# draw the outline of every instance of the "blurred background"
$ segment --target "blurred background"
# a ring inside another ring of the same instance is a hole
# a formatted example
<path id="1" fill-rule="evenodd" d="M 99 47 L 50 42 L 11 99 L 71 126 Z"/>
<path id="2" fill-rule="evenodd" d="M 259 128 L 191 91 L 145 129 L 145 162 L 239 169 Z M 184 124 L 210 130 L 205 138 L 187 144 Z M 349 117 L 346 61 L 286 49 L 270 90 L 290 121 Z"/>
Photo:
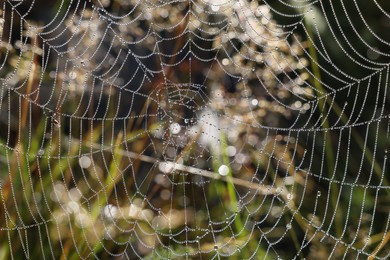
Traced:
<path id="1" fill-rule="evenodd" d="M 0 259 L 50 258 L 149 259 L 268 259 L 389 258 L 389 183 L 387 153 L 389 146 L 389 97 L 388 88 L 390 45 L 390 2 L 377 0 L 313 1 L 210 1 L 62 0 L 56 1 L 0 0 L 0 198 Z"/>

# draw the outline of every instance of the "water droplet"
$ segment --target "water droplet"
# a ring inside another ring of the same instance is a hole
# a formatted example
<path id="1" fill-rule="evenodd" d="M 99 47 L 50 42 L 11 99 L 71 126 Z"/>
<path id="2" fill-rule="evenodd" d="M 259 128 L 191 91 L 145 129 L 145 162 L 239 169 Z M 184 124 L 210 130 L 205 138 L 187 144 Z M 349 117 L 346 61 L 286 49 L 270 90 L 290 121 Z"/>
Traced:
<path id="1" fill-rule="evenodd" d="M 286 229 L 289 230 L 292 228 L 291 222 L 290 224 L 289 222 L 286 226 Z"/>
<path id="2" fill-rule="evenodd" d="M 320 197 L 321 195 L 321 191 L 317 191 L 317 197 Z"/>
<path id="3" fill-rule="evenodd" d="M 231 157 L 235 156 L 237 151 L 237 149 L 233 146 L 228 146 L 226 150 L 227 155 Z"/>
<path id="4" fill-rule="evenodd" d="M 36 154 L 39 156 L 43 156 L 45 152 L 44 151 L 43 149 L 39 149 L 38 153 Z"/>
<path id="5" fill-rule="evenodd" d="M 221 165 L 218 170 L 218 173 L 222 176 L 227 176 L 229 172 L 229 167 L 225 165 Z"/>
<path id="6" fill-rule="evenodd" d="M 61 126 L 59 121 L 55 118 L 53 116 L 52 121 L 55 127 L 59 128 Z"/>
<path id="7" fill-rule="evenodd" d="M 79 163 L 80 167 L 84 169 L 86 169 L 90 167 L 92 163 L 91 159 L 87 156 L 82 156 L 81 158 L 80 156 Z"/>
<path id="8" fill-rule="evenodd" d="M 106 205 L 103 209 L 103 213 L 106 218 L 111 220 L 116 218 L 118 216 L 119 210 L 117 207 L 111 204 Z"/>
<path id="9" fill-rule="evenodd" d="M 180 124 L 176 123 L 172 123 L 170 126 L 170 130 L 172 134 L 176 134 L 180 133 L 181 129 L 181 128 Z"/>
<path id="10" fill-rule="evenodd" d="M 288 201 L 289 200 L 292 200 L 293 198 L 293 194 L 289 193 L 287 196 Z"/>
<path id="11" fill-rule="evenodd" d="M 168 162 L 163 162 L 159 163 L 159 167 L 158 165 L 160 171 L 166 174 L 172 173 L 175 169 L 176 165 L 174 162 L 172 162 L 166 161 Z"/>
<path id="12" fill-rule="evenodd" d="M 69 78 L 73 80 L 76 79 L 77 75 L 77 73 L 73 71 L 69 73 Z"/>

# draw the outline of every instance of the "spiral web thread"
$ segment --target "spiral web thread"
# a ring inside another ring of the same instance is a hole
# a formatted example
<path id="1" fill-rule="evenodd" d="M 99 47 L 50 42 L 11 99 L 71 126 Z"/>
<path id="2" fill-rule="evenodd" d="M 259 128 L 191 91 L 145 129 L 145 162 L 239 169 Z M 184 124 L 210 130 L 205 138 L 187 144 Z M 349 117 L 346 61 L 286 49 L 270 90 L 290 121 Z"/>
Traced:
<path id="1" fill-rule="evenodd" d="M 388 75 L 389 38 L 385 29 L 390 23 L 389 6 L 381 1 L 230 1 L 226 0 L 146 1 L 105 0 L 101 1 L 8 1 L 1 1 L 1 52 L 0 133 L 1 258 L 112 258 L 205 259 L 229 257 L 233 259 L 350 258 L 368 257 L 385 259 L 389 257 L 389 198 L 387 148 L 389 141 Z"/>

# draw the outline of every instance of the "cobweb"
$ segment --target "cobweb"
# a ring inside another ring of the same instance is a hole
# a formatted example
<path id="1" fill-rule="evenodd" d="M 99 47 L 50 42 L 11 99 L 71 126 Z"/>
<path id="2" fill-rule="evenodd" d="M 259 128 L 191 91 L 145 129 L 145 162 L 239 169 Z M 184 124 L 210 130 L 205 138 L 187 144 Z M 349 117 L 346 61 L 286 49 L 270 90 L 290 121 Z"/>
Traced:
<path id="1" fill-rule="evenodd" d="M 388 99 L 390 6 L 386 1 L 372 0 L 313 1 L 179 0 L 172 1 L 140 0 L 70 0 L 54 1 L 0 0 L 1 31 L 0 176 L 0 259 L 47 258 L 207 259 L 376 258 L 389 258 L 389 194 L 387 150 L 389 143 L 389 110 Z"/>

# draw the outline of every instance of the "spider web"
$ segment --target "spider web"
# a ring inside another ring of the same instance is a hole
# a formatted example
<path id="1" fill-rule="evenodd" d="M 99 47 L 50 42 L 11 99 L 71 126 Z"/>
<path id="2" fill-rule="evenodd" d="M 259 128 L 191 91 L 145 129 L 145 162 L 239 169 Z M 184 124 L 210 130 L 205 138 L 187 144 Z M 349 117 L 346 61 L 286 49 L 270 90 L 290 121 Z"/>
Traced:
<path id="1" fill-rule="evenodd" d="M 389 223 L 387 157 L 390 124 L 388 107 L 389 41 L 390 6 L 383 1 L 250 1 L 206 0 L 174 1 L 114 0 L 14 1 L 0 1 L 1 32 L 0 175 L 1 216 L 0 233 L 0 258 L 114 258 L 203 259 L 348 258 L 389 258 Z"/>

